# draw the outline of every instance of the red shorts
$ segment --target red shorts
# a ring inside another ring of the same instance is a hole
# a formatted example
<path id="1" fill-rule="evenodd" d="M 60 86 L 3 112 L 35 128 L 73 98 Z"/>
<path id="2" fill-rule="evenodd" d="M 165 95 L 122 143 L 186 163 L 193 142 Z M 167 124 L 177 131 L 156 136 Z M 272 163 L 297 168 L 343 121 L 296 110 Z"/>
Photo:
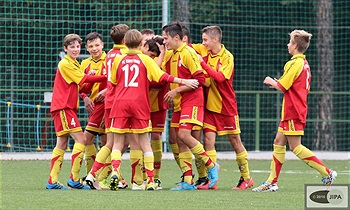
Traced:
<path id="1" fill-rule="evenodd" d="M 70 109 L 66 109 L 64 110 L 60 110 L 52 112 L 51 113 L 52 118 L 53 118 L 55 130 L 57 137 L 62 136 L 66 134 L 82 131 L 81 125 L 78 119 L 77 114 L 77 110 Z"/>
<path id="2" fill-rule="evenodd" d="M 131 117 L 127 118 L 113 118 L 111 124 L 110 132 L 123 134 L 124 133 L 136 133 L 140 134 L 144 133 L 151 132 L 152 129 L 150 120 L 142 120 Z"/>
<path id="3" fill-rule="evenodd" d="M 159 110 L 161 111 L 151 112 L 152 131 L 152 133 L 156 133 L 160 134 L 165 131 L 164 130 L 164 129 L 166 117 L 166 110 Z"/>
<path id="4" fill-rule="evenodd" d="M 278 131 L 283 133 L 285 135 L 292 135 L 303 136 L 304 134 L 304 129 L 306 125 L 306 123 L 299 122 L 301 121 L 297 119 L 292 120 L 280 121 L 279 128 L 278 126 Z"/>
<path id="5" fill-rule="evenodd" d="M 201 130 L 197 127 L 201 128 L 203 126 L 204 108 L 195 106 L 193 107 L 185 107 L 181 109 L 181 111 L 173 113 L 171 124 L 171 127 L 180 128 L 190 130 Z"/>
<path id="6" fill-rule="evenodd" d="M 91 113 L 90 114 L 88 119 L 88 123 L 86 127 L 86 130 L 92 131 L 96 132 L 100 134 L 105 134 L 105 126 L 104 115 L 105 111 L 104 107 L 104 103 L 96 103 L 95 106 L 94 111 Z"/>
<path id="7" fill-rule="evenodd" d="M 204 127 L 203 131 L 204 133 L 211 132 L 215 132 L 219 136 L 231 134 L 237 134 L 241 133 L 240 128 L 238 115 L 232 116 L 228 116 L 213 112 L 206 109 L 205 111 L 204 118 Z"/>
<path id="8" fill-rule="evenodd" d="M 111 118 L 109 117 L 110 115 L 111 109 L 109 108 L 107 109 L 105 109 L 104 119 L 105 123 L 105 129 L 106 133 L 109 133 L 110 132 L 111 122 Z"/>

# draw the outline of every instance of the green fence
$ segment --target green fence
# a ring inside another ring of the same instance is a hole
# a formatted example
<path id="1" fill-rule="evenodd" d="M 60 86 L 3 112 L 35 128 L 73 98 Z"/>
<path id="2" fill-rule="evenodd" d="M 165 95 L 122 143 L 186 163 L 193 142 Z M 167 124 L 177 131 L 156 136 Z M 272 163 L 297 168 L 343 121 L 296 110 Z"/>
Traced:
<path id="1" fill-rule="evenodd" d="M 23 104 L 0 101 L 1 109 L 1 113 L 6 113 L 6 117 L 0 119 L 0 121 L 6 125 L 6 136 L 2 135 L 2 140 L 0 146 L 2 151 L 50 151 L 55 147 L 56 139 L 53 124 L 49 111 L 49 104 L 41 103 L 44 99 L 44 92 L 50 90 L 26 90 L 31 95 L 41 96 L 41 102 L 37 104 Z M 273 91 L 237 91 L 237 96 L 240 110 L 243 109 L 245 113 L 240 116 L 242 133 L 241 134 L 242 141 L 248 150 L 271 150 L 274 137 L 276 133 L 279 120 L 281 101 L 282 95 Z M 345 151 L 349 151 L 348 136 L 344 135 L 347 131 L 350 124 L 350 119 L 339 116 L 339 118 L 335 118 L 331 120 L 314 119 L 309 117 L 303 140 L 303 144 L 310 148 L 315 148 L 314 144 L 317 137 L 317 132 L 316 128 L 318 123 L 334 123 L 334 129 L 335 137 L 332 141 L 334 145 L 334 150 Z M 345 99 L 349 99 L 350 92 L 336 93 L 311 92 L 309 99 L 309 116 L 315 115 L 315 104 L 311 101 L 315 101 L 319 95 L 330 94 L 335 98 Z M 227 137 L 218 137 L 216 145 L 218 151 L 230 151 L 232 150 Z M 79 110 L 79 115 L 82 125 L 86 125 L 87 121 L 87 113 L 82 105 Z M 13 91 L 13 94 L 21 93 L 25 90 L 9 90 L 7 91 Z M 168 139 L 164 139 L 166 145 Z M 96 146 L 100 146 L 98 141 Z"/>
<path id="2" fill-rule="evenodd" d="M 310 148 L 320 150 L 350 150 L 348 135 L 350 102 L 349 98 L 350 78 L 350 0 L 233 0 L 229 1 L 217 0 L 206 1 L 196 0 L 103 0 L 97 1 L 69 0 L 0 0 L 0 41 L 3 45 L 0 55 L 0 108 L 1 151 L 35 151 L 38 145 L 44 150 L 52 149 L 55 137 L 51 119 L 48 114 L 48 104 L 43 104 L 43 93 L 52 91 L 53 80 L 62 49 L 62 40 L 67 33 L 76 33 L 83 37 L 94 30 L 102 34 L 107 52 L 113 45 L 109 37 L 109 29 L 115 24 L 124 23 L 135 29 L 153 28 L 160 35 L 162 25 L 174 21 L 180 21 L 190 29 L 193 44 L 201 41 L 201 29 L 208 25 L 218 24 L 223 30 L 223 44 L 235 55 L 235 77 L 233 85 L 237 93 L 242 132 L 242 139 L 248 150 L 272 150 L 271 144 L 276 131 L 279 114 L 279 105 L 282 96 L 261 83 L 266 76 L 279 77 L 282 73 L 284 64 L 290 57 L 286 46 L 289 40 L 288 33 L 295 29 L 303 29 L 313 34 L 310 47 L 306 53 L 312 72 L 311 94 L 309 98 L 309 109 L 308 122 L 303 142 Z M 231 150 L 225 138 L 218 138 L 218 150 Z M 79 116 L 85 120 L 87 115 L 84 109 L 79 109 Z M 82 54 L 87 54 L 86 50 L 82 48 Z"/>

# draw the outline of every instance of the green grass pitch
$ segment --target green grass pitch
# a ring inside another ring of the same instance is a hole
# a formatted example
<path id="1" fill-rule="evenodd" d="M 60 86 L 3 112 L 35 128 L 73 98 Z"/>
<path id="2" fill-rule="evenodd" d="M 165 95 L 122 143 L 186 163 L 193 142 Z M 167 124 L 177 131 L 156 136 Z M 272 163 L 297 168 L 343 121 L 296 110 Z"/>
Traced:
<path id="1" fill-rule="evenodd" d="M 49 161 L 1 161 L 0 165 L 1 173 L 1 179 L 0 209 L 7 209 L 248 209 L 304 209 L 304 184 L 321 184 L 321 177 L 317 172 L 300 161 L 287 160 L 283 167 L 278 184 L 279 192 L 261 193 L 252 192 L 251 189 L 244 191 L 234 191 L 230 189 L 236 185 L 240 175 L 235 160 L 218 160 L 221 167 L 218 184 L 219 190 L 213 191 L 182 191 L 176 192 L 168 190 L 180 179 L 181 172 L 173 160 L 167 160 L 162 162 L 161 178 L 163 185 L 163 190 L 155 191 L 132 191 L 128 189 L 116 191 L 84 191 L 78 190 L 62 191 L 46 190 L 45 186 L 49 172 Z M 270 161 L 250 160 L 250 170 L 255 182 L 254 186 L 257 186 L 268 178 Z M 349 161 L 324 161 L 325 164 L 338 172 L 336 184 L 350 184 L 349 171 Z M 60 181 L 65 184 L 69 176 L 70 161 L 64 161 L 59 177 Z M 122 165 L 122 171 L 125 178 L 130 181 L 130 170 L 129 161 L 124 161 Z M 81 172 L 85 171 L 84 165 Z"/>

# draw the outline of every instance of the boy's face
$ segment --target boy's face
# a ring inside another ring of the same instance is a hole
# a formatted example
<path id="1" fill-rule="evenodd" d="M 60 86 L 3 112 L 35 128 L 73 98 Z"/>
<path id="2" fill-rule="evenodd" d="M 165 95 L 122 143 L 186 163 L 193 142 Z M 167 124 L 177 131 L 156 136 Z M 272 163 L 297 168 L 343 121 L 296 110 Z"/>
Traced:
<path id="1" fill-rule="evenodd" d="M 297 50 L 296 51 L 297 47 L 297 44 L 292 42 L 291 38 L 290 40 L 287 46 L 288 46 L 288 50 L 289 54 L 293 55 L 296 54 Z"/>
<path id="2" fill-rule="evenodd" d="M 147 55 L 153 59 L 157 57 L 157 53 L 152 51 L 149 51 L 149 47 L 147 43 L 146 45 L 141 47 L 141 50 L 143 54 Z"/>
<path id="3" fill-rule="evenodd" d="M 81 46 L 78 41 L 74 41 L 70 43 L 67 47 L 65 46 L 64 45 L 64 50 L 67 54 L 70 57 L 74 60 L 76 60 L 79 55 L 81 50 Z"/>
<path id="4" fill-rule="evenodd" d="M 93 59 L 99 59 L 101 57 L 102 53 L 102 51 L 104 44 L 99 38 L 93 40 L 87 41 L 86 46 L 87 51 L 89 52 Z"/>
<path id="5" fill-rule="evenodd" d="M 202 36 L 202 43 L 206 48 L 209 51 L 214 49 L 214 47 L 217 43 L 216 38 L 212 38 L 205 33 L 203 33 Z"/>
<path id="6" fill-rule="evenodd" d="M 176 50 L 179 46 L 179 40 L 182 41 L 179 39 L 179 35 L 177 35 L 173 37 L 172 37 L 167 33 L 163 31 L 162 34 L 163 38 L 163 42 L 167 49 L 170 50 Z"/>

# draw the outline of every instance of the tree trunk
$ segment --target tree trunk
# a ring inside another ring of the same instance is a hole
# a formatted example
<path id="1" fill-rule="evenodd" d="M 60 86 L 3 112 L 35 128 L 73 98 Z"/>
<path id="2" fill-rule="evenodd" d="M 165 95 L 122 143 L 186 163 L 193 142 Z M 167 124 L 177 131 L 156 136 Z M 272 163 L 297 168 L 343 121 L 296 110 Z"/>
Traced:
<path id="1" fill-rule="evenodd" d="M 190 23 L 190 13 L 189 0 L 177 0 L 175 4 L 174 13 L 174 17 L 175 21 L 179 22 L 183 24 L 189 29 Z"/>
<path id="2" fill-rule="evenodd" d="M 318 90 L 325 92 L 329 92 L 333 91 L 334 81 L 333 73 L 334 69 L 333 34 L 333 22 L 332 0 L 317 0 L 317 23 L 318 27 L 316 47 L 317 49 L 317 59 L 318 63 L 317 67 L 317 71 L 313 76 L 317 78 L 318 84 Z M 333 150 L 337 150 L 337 147 L 335 135 L 335 125 L 331 121 L 333 118 L 333 96 L 330 94 L 317 95 L 317 118 L 321 122 L 316 122 L 315 125 L 316 138 L 314 141 L 314 149 L 319 150 L 325 150 L 329 151 Z"/>

